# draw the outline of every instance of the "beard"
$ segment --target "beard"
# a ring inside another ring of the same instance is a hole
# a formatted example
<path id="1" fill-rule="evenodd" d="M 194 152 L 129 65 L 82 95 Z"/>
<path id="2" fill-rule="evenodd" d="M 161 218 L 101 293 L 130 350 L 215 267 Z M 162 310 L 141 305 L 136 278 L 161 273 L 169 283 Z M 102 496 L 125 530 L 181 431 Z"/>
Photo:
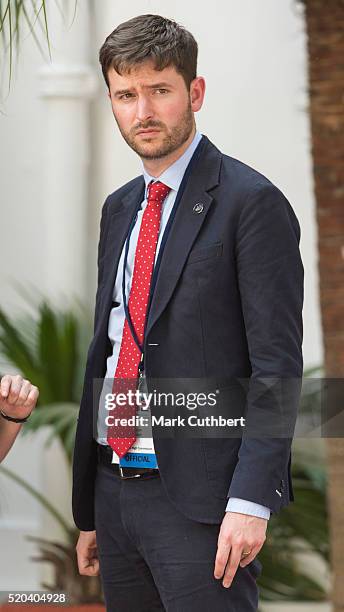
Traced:
<path id="1" fill-rule="evenodd" d="M 181 147 L 188 139 L 194 127 L 194 119 L 190 101 L 188 99 L 188 104 L 186 109 L 179 119 L 178 123 L 174 126 L 168 129 L 166 125 L 158 121 L 149 120 L 138 125 L 128 132 L 124 132 L 115 115 L 115 119 L 122 136 L 131 149 L 143 159 L 149 160 L 160 159 L 169 155 Z M 137 132 L 143 129 L 151 129 L 156 128 L 165 134 L 164 139 L 152 146 L 153 139 L 147 138 L 146 142 L 138 143 L 136 138 Z"/>

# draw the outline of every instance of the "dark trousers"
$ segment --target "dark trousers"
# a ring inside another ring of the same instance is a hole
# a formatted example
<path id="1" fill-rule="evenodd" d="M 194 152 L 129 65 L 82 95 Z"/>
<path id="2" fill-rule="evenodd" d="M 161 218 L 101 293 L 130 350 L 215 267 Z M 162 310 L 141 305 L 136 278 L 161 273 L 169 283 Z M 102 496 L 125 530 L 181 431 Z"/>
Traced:
<path id="1" fill-rule="evenodd" d="M 187 518 L 177 510 L 167 496 L 159 476 L 122 480 L 108 466 L 98 465 L 95 500 L 96 533 L 102 583 L 108 612 L 153 612 L 157 611 L 180 612 L 223 612 L 256 612 L 258 607 L 258 589 L 256 580 L 261 570 L 261 563 L 256 559 L 245 568 L 239 567 L 230 587 L 226 588 L 213 575 L 219 529 L 219 525 L 199 523 Z"/>

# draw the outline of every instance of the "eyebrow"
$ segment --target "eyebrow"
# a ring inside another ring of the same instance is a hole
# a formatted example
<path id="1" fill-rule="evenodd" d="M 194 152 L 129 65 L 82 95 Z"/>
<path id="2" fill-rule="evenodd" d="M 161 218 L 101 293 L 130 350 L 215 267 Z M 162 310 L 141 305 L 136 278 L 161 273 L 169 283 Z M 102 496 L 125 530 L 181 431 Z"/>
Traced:
<path id="1" fill-rule="evenodd" d="M 165 82 L 159 82 L 161 83 L 157 83 L 150 85 L 144 86 L 144 88 L 149 89 L 168 88 L 172 87 L 169 83 Z M 134 90 L 131 88 L 126 88 L 128 89 L 118 90 L 114 92 L 114 96 L 117 96 L 132 92 Z"/>

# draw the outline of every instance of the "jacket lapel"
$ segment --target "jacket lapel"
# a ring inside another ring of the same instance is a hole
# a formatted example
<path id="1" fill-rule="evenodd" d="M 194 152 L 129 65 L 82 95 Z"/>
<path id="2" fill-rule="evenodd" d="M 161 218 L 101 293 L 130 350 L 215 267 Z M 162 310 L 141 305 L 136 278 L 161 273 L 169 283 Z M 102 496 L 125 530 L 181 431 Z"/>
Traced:
<path id="1" fill-rule="evenodd" d="M 127 195 L 122 198 L 119 208 L 118 207 L 113 211 L 109 211 L 109 216 L 108 220 L 109 226 L 107 234 L 104 258 L 104 275 L 105 283 L 103 303 L 104 313 L 109 312 L 111 305 L 114 286 L 120 257 L 129 228 L 132 219 L 136 208 L 143 199 L 144 195 L 144 181 L 143 177 L 138 177 L 137 183 Z M 108 323 L 106 318 L 106 324 Z"/>

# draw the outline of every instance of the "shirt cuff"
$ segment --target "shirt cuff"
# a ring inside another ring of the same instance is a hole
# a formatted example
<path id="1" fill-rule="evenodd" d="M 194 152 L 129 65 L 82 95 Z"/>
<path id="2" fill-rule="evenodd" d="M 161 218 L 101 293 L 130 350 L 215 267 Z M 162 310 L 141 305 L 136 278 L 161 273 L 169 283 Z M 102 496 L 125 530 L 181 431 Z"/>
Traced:
<path id="1" fill-rule="evenodd" d="M 263 518 L 269 520 L 271 511 L 270 508 L 266 507 L 251 501 L 245 500 L 238 498 L 229 498 L 226 509 L 226 511 L 236 512 Z"/>

